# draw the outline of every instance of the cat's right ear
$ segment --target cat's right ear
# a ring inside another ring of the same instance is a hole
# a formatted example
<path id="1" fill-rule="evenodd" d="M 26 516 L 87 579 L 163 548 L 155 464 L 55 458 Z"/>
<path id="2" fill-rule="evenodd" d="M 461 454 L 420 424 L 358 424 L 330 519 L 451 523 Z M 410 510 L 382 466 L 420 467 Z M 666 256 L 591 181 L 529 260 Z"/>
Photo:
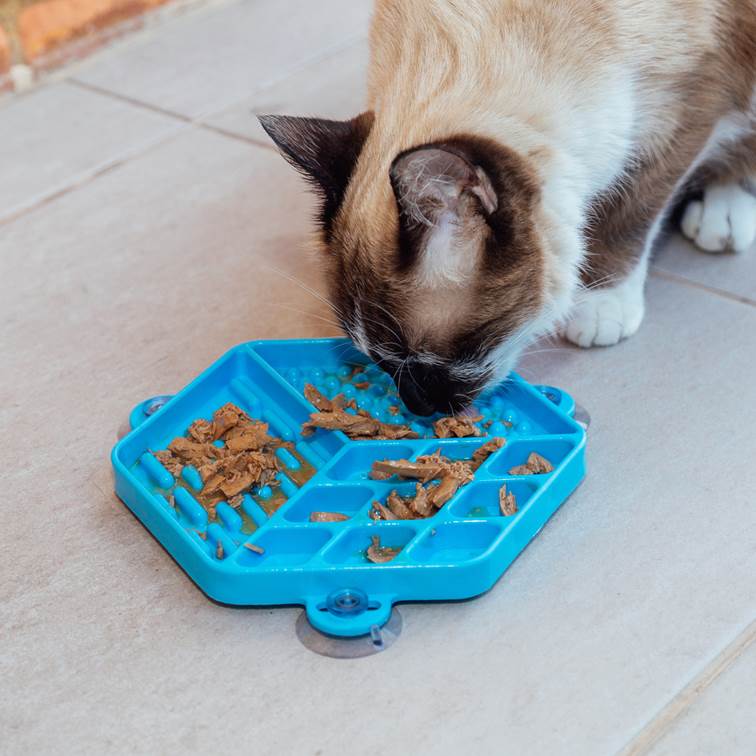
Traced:
<path id="1" fill-rule="evenodd" d="M 276 115 L 258 115 L 260 123 L 288 161 L 323 192 L 327 204 L 340 204 L 356 162 L 375 119 L 372 111 L 367 111 L 354 118 L 346 121 Z"/>

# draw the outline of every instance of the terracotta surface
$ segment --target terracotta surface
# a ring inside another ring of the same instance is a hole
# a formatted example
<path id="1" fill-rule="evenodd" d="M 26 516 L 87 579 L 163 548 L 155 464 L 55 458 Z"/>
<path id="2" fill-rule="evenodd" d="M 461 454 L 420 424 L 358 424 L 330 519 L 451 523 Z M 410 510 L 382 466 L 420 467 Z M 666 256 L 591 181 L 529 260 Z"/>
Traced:
<path id="1" fill-rule="evenodd" d="M 143 12 L 168 0 L 46 0 L 21 10 L 18 20 L 18 27 L 25 59 L 30 63 L 60 44 L 108 25 L 113 24 Z"/>
<path id="2" fill-rule="evenodd" d="M 0 27 L 0 75 L 7 72 L 11 64 L 11 53 L 9 40 L 7 34 L 1 25 Z"/>
<path id="3" fill-rule="evenodd" d="M 254 109 L 346 116 L 363 105 L 367 2 L 332 0 L 313 5 L 285 0 L 257 0 L 209 7 L 98 54 L 69 78 L 0 104 L 0 428 L 4 513 L 0 549 L 5 556 L 0 583 L 0 752 L 12 754 L 200 753 L 249 750 L 262 754 L 545 754 L 748 754 L 753 742 L 753 640 L 756 636 L 755 556 L 756 307 L 745 297 L 756 274 L 756 256 L 716 262 L 674 238 L 648 282 L 648 318 L 635 338 L 617 347 L 584 351 L 555 342 L 533 346 L 520 367 L 525 377 L 571 391 L 590 413 L 587 479 L 489 593 L 472 601 L 401 606 L 405 630 L 383 654 L 359 660 L 324 659 L 301 646 L 294 631 L 298 608 L 233 609 L 209 602 L 114 495 L 108 455 L 131 407 L 143 398 L 179 389 L 227 348 L 249 339 L 334 335 L 317 260 L 309 250 L 313 201 L 299 178 L 250 125 Z M 706 287 L 685 272 L 716 276 L 717 287 Z M 396 712 L 397 695 L 412 704 Z"/>

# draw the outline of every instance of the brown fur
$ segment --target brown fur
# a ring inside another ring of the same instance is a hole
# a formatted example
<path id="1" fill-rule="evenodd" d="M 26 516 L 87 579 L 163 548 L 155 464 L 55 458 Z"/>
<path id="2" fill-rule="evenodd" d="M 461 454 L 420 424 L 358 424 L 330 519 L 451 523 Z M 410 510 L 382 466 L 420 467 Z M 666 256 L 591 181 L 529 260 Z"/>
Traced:
<path id="1" fill-rule="evenodd" d="M 586 285 L 606 285 L 622 277 L 636 264 L 643 249 L 643 242 L 656 218 L 666 205 L 675 203 L 671 196 L 677 183 L 705 145 L 715 124 L 729 113 L 748 110 L 756 83 L 756 4 L 748 0 L 711 3 L 713 13 L 706 15 L 698 2 L 680 2 L 679 10 L 710 21 L 712 33 L 705 45 L 689 50 L 688 69 L 666 81 L 662 71 L 655 74 L 670 96 L 666 102 L 669 124 L 664 131 L 654 132 L 645 145 L 639 145 L 637 163 L 623 179 L 620 186 L 596 199 L 587 233 L 589 258 L 584 275 Z M 752 133 L 722 149 L 715 159 L 701 166 L 678 191 L 683 196 L 699 191 L 714 181 L 741 180 L 756 173 L 756 122 Z"/>
<path id="2" fill-rule="evenodd" d="M 746 0 L 377 0 L 371 31 L 368 112 L 343 127 L 327 122 L 305 124 L 301 145 L 296 140 L 297 124 L 273 120 L 265 126 L 289 158 L 322 188 L 325 199 L 321 220 L 329 287 L 342 322 L 358 343 L 395 374 L 408 358 L 417 363 L 418 384 L 436 397 L 470 397 L 493 375 L 484 358 L 495 347 L 515 342 L 564 310 L 581 272 L 584 285 L 614 285 L 634 269 L 677 193 L 693 191 L 717 179 L 741 180 L 756 171 L 756 2 Z M 733 114 L 751 118 L 751 128 L 692 172 L 692 168 L 719 122 Z M 450 167 L 427 183 L 391 173 L 411 166 L 421 150 L 449 155 Z M 615 116 L 605 108 L 617 97 L 617 135 L 607 126 L 601 134 L 607 158 L 593 153 L 591 112 L 604 123 Z M 457 379 L 462 367 L 478 360 L 482 368 L 475 376 Z M 585 197 L 570 199 L 570 183 L 587 188 Z M 585 178 L 571 176 L 586 165 L 596 172 Z"/>
<path id="3" fill-rule="evenodd" d="M 437 292 L 426 302 L 427 293 L 416 289 L 413 280 L 414 268 L 403 263 L 413 252 L 401 249 L 401 214 L 394 209 L 385 219 L 386 224 L 380 243 L 366 243 L 362 237 L 350 233 L 341 213 L 335 222 L 328 259 L 331 270 L 330 288 L 338 310 L 350 314 L 357 299 L 373 323 L 365 325 L 369 334 L 380 340 L 387 333 L 380 312 L 385 308 L 394 314 L 393 329 L 399 331 L 403 350 L 431 351 L 451 360 L 481 349 L 481 342 L 494 343 L 504 335 L 517 329 L 540 304 L 543 261 L 532 223 L 533 210 L 539 191 L 537 179 L 526 162 L 512 151 L 489 140 L 458 135 L 437 144 L 469 152 L 474 164 L 484 166 L 502 203 L 488 219 L 488 231 L 481 262 L 470 285 L 470 298 L 461 312 L 454 306 L 455 290 L 450 286 L 450 298 L 440 303 Z M 419 306 L 442 315 L 453 309 L 454 317 L 447 317 L 444 329 L 416 329 L 411 310 Z M 508 291 L 508 303 L 502 304 L 501 291 Z M 371 313 L 371 298 L 380 305 Z"/>

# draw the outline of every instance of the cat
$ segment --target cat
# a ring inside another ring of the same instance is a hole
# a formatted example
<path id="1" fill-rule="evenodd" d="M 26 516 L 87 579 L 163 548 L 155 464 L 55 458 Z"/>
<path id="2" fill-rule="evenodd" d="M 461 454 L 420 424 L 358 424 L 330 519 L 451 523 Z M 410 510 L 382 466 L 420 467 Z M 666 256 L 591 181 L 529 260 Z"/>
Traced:
<path id="1" fill-rule="evenodd" d="M 756 2 L 747 0 L 377 0 L 371 25 L 367 111 L 347 121 L 265 115 L 259 121 L 287 159 L 314 184 L 322 200 L 318 219 L 331 301 L 344 329 L 357 346 L 393 376 L 405 405 L 417 415 L 464 410 L 483 389 L 505 378 L 524 347 L 535 338 L 557 331 L 579 346 L 612 345 L 637 332 L 644 315 L 644 285 L 651 250 L 671 212 L 682 202 L 681 231 L 703 250 L 746 252 L 756 238 L 756 199 L 749 190 L 756 181 Z"/>

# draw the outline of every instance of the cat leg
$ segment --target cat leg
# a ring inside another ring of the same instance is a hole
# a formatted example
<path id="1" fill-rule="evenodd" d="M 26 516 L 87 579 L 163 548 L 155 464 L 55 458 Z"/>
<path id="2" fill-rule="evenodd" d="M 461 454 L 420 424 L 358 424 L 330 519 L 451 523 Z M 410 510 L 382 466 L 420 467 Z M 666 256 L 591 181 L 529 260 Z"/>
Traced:
<path id="1" fill-rule="evenodd" d="M 650 229 L 640 256 L 628 272 L 616 283 L 617 276 L 607 275 L 602 279 L 612 281 L 609 285 L 601 285 L 601 278 L 594 284 L 589 277 L 586 289 L 579 294 L 569 320 L 561 334 L 574 344 L 584 347 L 613 345 L 636 333 L 644 317 L 644 289 L 649 257 L 664 217 L 662 212 Z M 684 212 L 681 224 L 683 233 L 701 249 L 714 253 L 730 250 L 741 253 L 753 248 L 756 243 L 756 197 L 748 189 L 748 184 L 731 181 L 726 183 L 711 184 L 706 188 L 702 200 L 690 202 Z M 751 183 L 756 184 L 756 176 Z"/>
<path id="2" fill-rule="evenodd" d="M 742 253 L 751 249 L 756 241 L 756 197 L 747 190 L 746 184 L 735 181 L 709 184 L 705 189 L 702 199 L 689 202 L 682 216 L 681 227 L 682 233 L 700 249 L 712 253 L 720 253 L 728 251 Z"/>
<path id="3" fill-rule="evenodd" d="M 706 164 L 708 155 L 719 148 L 718 122 L 708 121 L 684 104 L 678 115 L 678 125 L 667 134 L 667 138 L 630 167 L 616 188 L 596 198 L 591 208 L 591 221 L 586 229 L 587 255 L 583 280 L 584 288 L 578 295 L 571 317 L 563 330 L 564 337 L 581 347 L 613 345 L 637 332 L 644 315 L 644 288 L 649 259 L 654 245 L 677 196 L 687 186 L 699 167 Z M 695 224 L 697 209 L 691 209 L 687 227 L 698 235 L 703 227 L 709 235 L 709 216 L 729 219 L 728 229 L 724 234 L 725 241 L 731 237 L 741 248 L 752 236 L 748 211 L 753 210 L 744 188 L 737 192 L 729 190 L 723 198 L 719 192 L 712 195 L 712 209 L 708 214 L 706 200 L 700 205 L 700 223 Z M 722 167 L 730 171 L 738 168 L 738 178 L 753 167 L 754 148 L 749 135 L 719 159 L 719 184 L 728 185 L 737 179 L 726 177 Z M 714 208 L 727 207 L 726 212 L 713 213 Z M 713 184 L 711 180 L 704 180 L 703 185 Z M 733 230 L 732 218 L 738 220 Z M 734 205 L 738 212 L 729 212 Z"/>
<path id="4" fill-rule="evenodd" d="M 609 194 L 597 202 L 594 208 L 592 225 L 587 229 L 588 249 L 587 267 L 583 275 L 583 286 L 578 292 L 568 320 L 561 330 L 561 335 L 579 347 L 611 346 L 636 333 L 642 322 L 645 312 L 644 289 L 651 250 L 662 226 L 668 201 L 661 195 L 654 197 L 649 193 L 628 192 L 627 194 Z M 636 197 L 643 197 L 645 201 L 636 201 Z"/>
<path id="5" fill-rule="evenodd" d="M 563 330 L 562 335 L 573 343 L 581 347 L 602 346 L 610 346 L 634 334 L 640 326 L 645 313 L 644 292 L 648 261 L 645 255 L 624 279 L 614 285 L 585 289 L 580 293 L 569 320 Z"/>

